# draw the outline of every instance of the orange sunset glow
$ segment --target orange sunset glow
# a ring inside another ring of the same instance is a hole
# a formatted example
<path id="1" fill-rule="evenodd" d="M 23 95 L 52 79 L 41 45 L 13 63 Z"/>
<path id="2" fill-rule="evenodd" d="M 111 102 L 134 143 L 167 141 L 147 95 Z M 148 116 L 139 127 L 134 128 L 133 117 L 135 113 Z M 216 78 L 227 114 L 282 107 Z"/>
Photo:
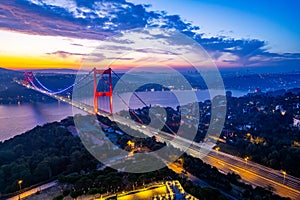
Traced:
<path id="1" fill-rule="evenodd" d="M 97 66 L 102 67 L 126 68 L 144 66 L 159 67 L 163 66 L 168 67 L 187 67 L 193 65 L 208 66 L 212 66 L 212 60 L 198 44 L 194 41 L 179 33 L 172 33 L 176 38 L 186 42 L 191 46 L 184 49 L 173 39 L 157 39 L 148 36 L 151 34 L 171 34 L 161 30 L 149 29 L 147 33 L 143 33 L 143 30 L 139 30 L 129 31 L 121 37 L 115 38 L 105 41 L 98 40 L 80 39 L 65 37 L 58 37 L 39 35 L 31 35 L 23 33 L 19 33 L 6 31 L 0 31 L 0 35 L 7 39 L 3 42 L 3 46 L 1 47 L 0 60 L 2 67 L 12 69 L 58 69 L 62 68 L 67 69 L 77 69 L 81 68 L 85 69 Z M 120 45 L 119 40 L 127 40 L 132 42 Z M 174 45 L 169 46 L 165 43 L 174 43 Z"/>
<path id="2" fill-rule="evenodd" d="M 0 56 L 0 63 L 1 61 L 3 67 L 11 69 L 18 69 L 16 70 L 25 69 L 30 69 L 51 68 L 56 69 L 60 68 L 73 69 L 78 69 L 80 66 L 80 62 L 77 61 L 72 59 L 63 59 L 65 60 L 54 58 L 48 58 L 34 57 L 6 56 Z"/>

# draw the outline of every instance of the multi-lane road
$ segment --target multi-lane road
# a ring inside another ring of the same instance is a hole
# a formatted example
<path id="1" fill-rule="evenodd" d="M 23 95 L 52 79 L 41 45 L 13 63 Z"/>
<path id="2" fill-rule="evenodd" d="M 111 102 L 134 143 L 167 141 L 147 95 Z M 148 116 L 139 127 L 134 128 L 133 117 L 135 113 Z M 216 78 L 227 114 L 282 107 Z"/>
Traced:
<path id="1" fill-rule="evenodd" d="M 253 185 L 271 189 L 280 196 L 289 197 L 292 199 L 299 200 L 300 198 L 300 179 L 287 175 L 284 176 L 282 172 L 268 168 L 266 167 L 250 161 L 246 161 L 243 159 L 236 157 L 220 152 L 212 150 L 209 154 L 202 158 L 203 161 L 217 168 L 222 172 L 228 173 L 229 172 L 233 172 L 239 175 L 244 181 L 249 183 Z M 196 157 L 199 156 L 199 151 L 195 149 L 190 149 L 189 152 L 191 155 Z"/>

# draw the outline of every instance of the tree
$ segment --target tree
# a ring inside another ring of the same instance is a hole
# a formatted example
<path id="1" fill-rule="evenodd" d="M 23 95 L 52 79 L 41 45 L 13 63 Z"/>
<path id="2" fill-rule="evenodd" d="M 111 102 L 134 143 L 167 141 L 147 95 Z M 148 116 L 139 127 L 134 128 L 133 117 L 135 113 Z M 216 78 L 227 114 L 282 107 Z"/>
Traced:
<path id="1" fill-rule="evenodd" d="M 62 195 L 60 195 L 55 197 L 54 196 L 53 200 L 63 200 L 64 198 L 64 196 Z"/>

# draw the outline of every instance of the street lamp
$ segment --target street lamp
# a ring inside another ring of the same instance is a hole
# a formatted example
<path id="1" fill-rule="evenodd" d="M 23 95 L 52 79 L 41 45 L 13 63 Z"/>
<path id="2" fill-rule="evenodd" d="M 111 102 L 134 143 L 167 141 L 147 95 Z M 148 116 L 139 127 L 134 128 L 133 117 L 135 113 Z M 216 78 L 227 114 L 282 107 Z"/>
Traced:
<path id="1" fill-rule="evenodd" d="M 23 182 L 23 180 L 18 180 L 19 190 L 19 200 L 20 200 L 21 189 L 21 185 Z"/>
<path id="2" fill-rule="evenodd" d="M 217 152 L 218 153 L 220 149 L 220 147 L 216 147 L 215 149 Z"/>
<path id="3" fill-rule="evenodd" d="M 287 175 L 286 171 L 282 171 L 283 177 L 283 184 L 285 182 L 286 176 Z"/>
<path id="4" fill-rule="evenodd" d="M 184 161 L 184 159 L 182 157 L 178 159 L 179 164 L 183 167 Z"/>
<path id="5" fill-rule="evenodd" d="M 247 165 L 249 158 L 248 156 L 243 159 L 246 161 L 246 165 Z"/>

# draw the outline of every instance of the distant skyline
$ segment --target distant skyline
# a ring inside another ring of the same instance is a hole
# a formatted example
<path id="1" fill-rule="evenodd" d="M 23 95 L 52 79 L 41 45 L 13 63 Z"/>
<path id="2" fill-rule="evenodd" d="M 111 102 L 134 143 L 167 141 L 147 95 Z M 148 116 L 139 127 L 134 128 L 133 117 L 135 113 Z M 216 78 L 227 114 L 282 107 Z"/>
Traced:
<path id="1" fill-rule="evenodd" d="M 118 54 L 128 54 L 133 51 L 141 52 L 142 40 L 135 44 L 129 45 L 130 38 L 126 38 L 124 32 L 136 28 L 147 28 L 152 27 L 160 29 L 175 29 L 192 38 L 206 50 L 219 68 L 238 67 L 267 67 L 286 70 L 300 70 L 300 23 L 299 2 L 295 0 L 279 1 L 238 1 L 204 0 L 200 1 L 192 0 L 183 1 L 179 0 L 169 1 L 147 0 L 121 0 L 105 1 L 95 0 L 91 1 L 73 0 L 68 1 L 58 0 L 13 0 L 0 3 L 0 35 L 1 39 L 0 56 L 0 67 L 13 69 L 38 68 L 68 68 L 77 69 L 88 55 L 96 48 L 100 48 L 97 65 L 105 65 L 119 59 L 118 66 L 128 67 L 134 65 L 134 57 L 117 58 Z M 165 63 L 172 66 L 180 65 L 174 59 Z M 161 39 L 154 34 L 151 39 Z"/>

